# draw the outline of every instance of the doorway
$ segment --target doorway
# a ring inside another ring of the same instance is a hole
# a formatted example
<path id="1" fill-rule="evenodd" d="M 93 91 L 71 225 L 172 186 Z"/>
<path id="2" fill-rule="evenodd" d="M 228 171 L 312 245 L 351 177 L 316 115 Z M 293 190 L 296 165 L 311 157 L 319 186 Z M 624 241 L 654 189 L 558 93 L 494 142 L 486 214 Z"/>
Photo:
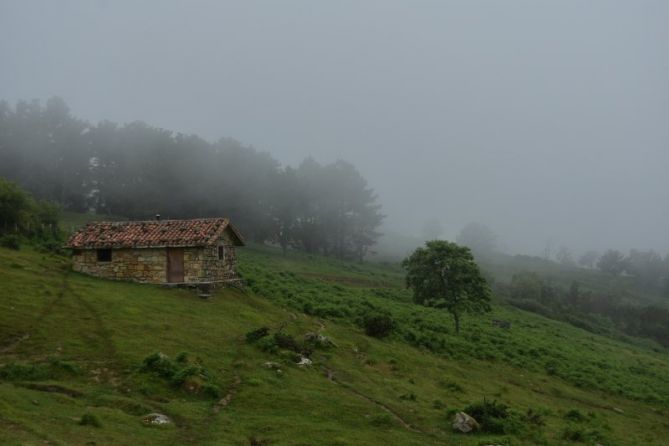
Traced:
<path id="1" fill-rule="evenodd" d="M 167 248 L 167 283 L 184 283 L 184 252 L 183 248 Z"/>

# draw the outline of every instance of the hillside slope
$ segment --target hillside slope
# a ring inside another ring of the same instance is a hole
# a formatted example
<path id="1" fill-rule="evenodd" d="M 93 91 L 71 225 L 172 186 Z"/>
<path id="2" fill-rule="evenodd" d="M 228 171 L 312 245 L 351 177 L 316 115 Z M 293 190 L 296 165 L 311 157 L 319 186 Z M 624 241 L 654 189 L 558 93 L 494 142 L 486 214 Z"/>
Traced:
<path id="1" fill-rule="evenodd" d="M 669 358 L 666 351 L 643 342 L 625 343 L 591 334 L 565 324 L 496 304 L 492 315 L 466 319 L 460 336 L 454 335 L 447 314 L 411 304 L 399 270 L 393 265 L 359 265 L 299 254 L 284 257 L 268 248 L 240 249 L 240 266 L 248 285 L 245 292 L 226 288 L 205 301 L 190 291 L 101 280 L 71 273 L 66 259 L 36 252 L 0 249 L 0 444 L 127 445 L 314 445 L 571 444 L 663 444 L 669 432 Z M 486 399 L 507 404 L 511 410 L 495 433 L 457 434 L 449 427 L 453 412 Z M 277 346 L 272 337 L 277 331 L 291 336 L 304 348 L 304 335 L 311 331 L 329 337 L 335 346 L 312 348 L 311 365 L 299 367 L 288 336 Z M 394 333 L 384 340 L 367 337 L 356 322 L 369 310 L 389 312 L 395 321 Z M 152 412 L 167 414 L 175 423 L 165 426 L 144 426 L 141 417 Z M 246 333 L 267 326 L 271 334 L 253 343 L 246 341 Z M 513 328 L 505 330 L 490 326 L 491 318 L 510 320 Z"/>

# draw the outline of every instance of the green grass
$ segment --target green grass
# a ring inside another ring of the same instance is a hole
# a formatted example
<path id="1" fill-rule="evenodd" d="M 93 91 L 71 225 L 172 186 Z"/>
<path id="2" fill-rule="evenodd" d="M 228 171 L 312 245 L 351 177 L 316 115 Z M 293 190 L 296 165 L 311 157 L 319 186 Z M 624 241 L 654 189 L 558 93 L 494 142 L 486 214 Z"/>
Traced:
<path id="1" fill-rule="evenodd" d="M 596 444 L 614 445 L 663 444 L 669 431 L 669 357 L 664 349 L 642 342 L 620 342 L 496 303 L 492 315 L 465 318 L 462 335 L 456 337 L 447 313 L 412 305 L 397 265 L 343 263 L 322 257 L 291 253 L 287 258 L 271 248 L 240 248 L 240 269 L 249 285 L 246 292 L 224 289 L 205 301 L 188 291 L 101 280 L 69 272 L 68 259 L 24 249 L 18 252 L 0 248 L 0 444 L 19 445 L 45 444 L 246 445 L 252 444 L 291 445 Z M 508 406 L 505 433 L 456 434 L 449 425 L 454 411 L 481 404 L 484 398 Z M 334 341 L 335 347 L 313 348 L 311 367 L 296 366 L 295 353 L 267 348 L 269 339 L 280 329 L 302 345 L 307 332 L 319 332 Z M 391 313 L 396 325 L 390 336 L 382 340 L 365 336 L 359 320 L 372 308 Z M 166 413 L 175 423 L 165 426 L 146 426 L 141 419 L 150 412 Z M 168 372 L 146 364 L 145 359 L 159 351 L 165 356 Z M 268 326 L 270 336 L 247 343 L 246 333 Z M 491 318 L 511 320 L 510 331 L 490 326 Z M 218 387 L 222 402 L 216 395 L 207 385 Z M 268 361 L 278 364 L 272 368 L 263 366 Z"/>

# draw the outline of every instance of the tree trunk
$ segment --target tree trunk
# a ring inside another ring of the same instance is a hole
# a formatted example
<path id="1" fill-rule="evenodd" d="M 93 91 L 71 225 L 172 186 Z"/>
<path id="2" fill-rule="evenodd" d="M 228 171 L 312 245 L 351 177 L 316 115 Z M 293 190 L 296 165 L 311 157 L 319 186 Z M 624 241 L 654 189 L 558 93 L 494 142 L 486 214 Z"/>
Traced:
<path id="1" fill-rule="evenodd" d="M 460 330 L 460 317 L 457 311 L 454 311 L 453 314 L 454 319 L 455 323 L 455 328 L 456 334 L 459 334 Z"/>

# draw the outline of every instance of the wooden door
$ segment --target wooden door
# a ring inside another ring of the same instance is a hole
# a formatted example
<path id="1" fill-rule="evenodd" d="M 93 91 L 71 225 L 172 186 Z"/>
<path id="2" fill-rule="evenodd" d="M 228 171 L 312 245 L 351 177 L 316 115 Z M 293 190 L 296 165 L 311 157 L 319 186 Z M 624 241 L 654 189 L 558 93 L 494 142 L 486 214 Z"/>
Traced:
<path id="1" fill-rule="evenodd" d="M 184 255 L 183 248 L 167 248 L 167 282 L 172 283 L 184 283 Z"/>

